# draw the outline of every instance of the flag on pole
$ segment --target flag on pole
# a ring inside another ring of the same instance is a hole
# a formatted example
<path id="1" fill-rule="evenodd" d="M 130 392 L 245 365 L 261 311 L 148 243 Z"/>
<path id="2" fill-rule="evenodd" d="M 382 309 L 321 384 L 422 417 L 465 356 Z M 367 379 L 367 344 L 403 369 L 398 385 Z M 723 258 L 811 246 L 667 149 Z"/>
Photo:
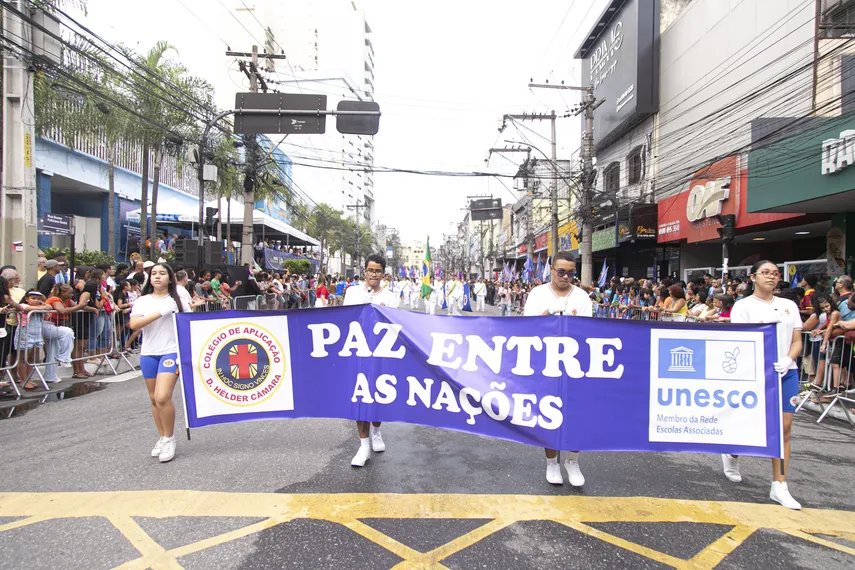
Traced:
<path id="1" fill-rule="evenodd" d="M 542 275 L 542 262 L 540 258 L 540 256 L 538 256 L 538 260 L 534 274 L 534 278 L 536 279 L 540 279 Z"/>
<path id="2" fill-rule="evenodd" d="M 534 268 L 531 256 L 527 255 L 526 261 L 524 265 L 523 280 L 526 282 L 530 283 L 532 279 L 532 273 Z"/>
<path id="3" fill-rule="evenodd" d="M 603 288 L 606 286 L 608 270 L 606 259 L 604 259 L 603 266 L 600 273 L 598 281 L 598 287 Z"/>
<path id="4" fill-rule="evenodd" d="M 422 275 L 421 296 L 424 298 L 428 298 L 432 291 L 430 284 L 431 262 L 431 253 L 429 243 L 429 235 L 426 241 L 425 254 L 422 269 Z"/>
<path id="5" fill-rule="evenodd" d="M 550 265 L 550 260 L 548 256 L 544 264 L 541 278 L 543 282 L 549 281 L 551 276 Z"/>
<path id="6" fill-rule="evenodd" d="M 406 273 L 403 266 L 399 266 L 398 276 L 401 277 L 405 277 L 406 275 Z"/>
<path id="7" fill-rule="evenodd" d="M 790 284 L 792 288 L 794 288 L 798 287 L 802 280 L 802 276 L 801 276 L 799 271 L 797 269 L 795 273 L 796 274 L 794 274 Z"/>

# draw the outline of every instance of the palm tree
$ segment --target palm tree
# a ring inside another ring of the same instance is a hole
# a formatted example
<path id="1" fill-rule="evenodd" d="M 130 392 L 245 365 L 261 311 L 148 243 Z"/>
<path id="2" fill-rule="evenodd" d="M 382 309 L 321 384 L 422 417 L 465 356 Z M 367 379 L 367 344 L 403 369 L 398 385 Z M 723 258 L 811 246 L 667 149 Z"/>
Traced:
<path id="1" fill-rule="evenodd" d="M 200 108 L 203 116 L 210 112 L 213 89 L 205 80 L 191 76 L 183 65 L 167 58 L 169 52 L 178 52 L 173 46 L 164 41 L 158 41 L 142 59 L 133 54 L 127 54 L 137 59 L 145 71 L 134 71 L 132 78 L 133 91 L 137 109 L 155 125 L 146 124 L 143 130 L 141 176 L 141 243 L 145 243 L 147 226 L 144 222 L 148 217 L 148 180 L 150 164 L 150 153 L 154 149 L 151 220 L 152 248 L 148 254 L 156 258 L 155 246 L 157 237 L 157 200 L 161 169 L 164 153 L 177 150 L 183 138 L 192 138 L 199 131 L 198 118 Z M 180 99 L 176 96 L 176 92 L 181 94 Z M 172 87 L 167 90 L 164 85 Z"/>
<path id="2" fill-rule="evenodd" d="M 343 213 L 333 208 L 325 203 L 321 203 L 314 208 L 309 218 L 308 224 L 311 228 L 314 236 L 320 240 L 320 257 L 319 262 L 321 273 L 324 273 L 324 251 L 329 241 L 332 234 L 341 223 Z"/>

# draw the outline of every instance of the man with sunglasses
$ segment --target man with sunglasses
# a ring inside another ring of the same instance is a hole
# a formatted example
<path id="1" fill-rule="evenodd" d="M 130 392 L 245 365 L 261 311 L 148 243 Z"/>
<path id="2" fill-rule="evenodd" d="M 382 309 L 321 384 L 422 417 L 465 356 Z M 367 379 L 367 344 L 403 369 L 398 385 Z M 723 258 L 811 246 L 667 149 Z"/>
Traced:
<path id="1" fill-rule="evenodd" d="M 540 316 L 555 315 L 591 317 L 593 312 L 593 304 L 587 293 L 582 288 L 572 285 L 576 272 L 576 263 L 574 257 L 568 252 L 558 252 L 552 259 L 551 282 L 532 288 L 525 305 L 523 316 Z M 568 451 L 565 456 L 564 466 L 568 473 L 568 479 L 571 485 L 577 487 L 584 485 L 585 479 L 580 469 L 578 461 L 579 452 Z M 545 449 L 547 461 L 546 479 L 550 484 L 563 485 L 563 478 L 557 450 Z"/>
<path id="2" fill-rule="evenodd" d="M 366 304 L 371 304 L 397 308 L 399 304 L 399 296 L 391 290 L 380 286 L 380 282 L 385 272 L 386 260 L 384 256 L 379 254 L 373 254 L 366 257 L 364 271 L 364 283 L 352 286 L 345 291 L 343 306 Z M 386 447 L 380 432 L 381 422 L 374 422 L 373 434 L 371 434 L 371 421 L 356 421 L 360 442 L 360 447 L 357 453 L 353 458 L 351 463 L 352 467 L 363 467 L 370 458 L 370 452 L 384 452 Z"/>

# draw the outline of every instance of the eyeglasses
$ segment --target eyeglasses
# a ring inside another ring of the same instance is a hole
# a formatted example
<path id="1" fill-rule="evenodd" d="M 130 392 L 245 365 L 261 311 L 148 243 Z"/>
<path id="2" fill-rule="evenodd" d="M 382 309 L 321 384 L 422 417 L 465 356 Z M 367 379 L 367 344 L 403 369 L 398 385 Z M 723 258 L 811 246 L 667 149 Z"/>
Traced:
<path id="1" fill-rule="evenodd" d="M 555 270 L 557 276 L 561 278 L 567 277 L 572 278 L 576 275 L 576 271 L 572 270 L 554 269 L 554 272 Z"/>
<path id="2" fill-rule="evenodd" d="M 382 269 L 381 269 L 366 269 L 364 270 L 365 274 L 380 275 L 384 274 Z"/>
<path id="3" fill-rule="evenodd" d="M 755 274 L 761 276 L 765 278 L 773 277 L 774 278 L 778 278 L 782 277 L 780 272 L 775 270 L 776 271 L 762 270 L 764 271 L 759 271 Z"/>

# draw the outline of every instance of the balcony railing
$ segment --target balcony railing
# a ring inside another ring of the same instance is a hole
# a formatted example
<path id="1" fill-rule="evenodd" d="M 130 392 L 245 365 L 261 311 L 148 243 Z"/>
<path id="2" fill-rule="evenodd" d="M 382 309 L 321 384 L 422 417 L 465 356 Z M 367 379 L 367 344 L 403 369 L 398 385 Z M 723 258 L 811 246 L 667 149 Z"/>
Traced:
<path id="1" fill-rule="evenodd" d="M 88 134 L 75 136 L 68 142 L 57 127 L 47 131 L 45 138 L 64 145 L 68 143 L 72 149 L 105 161 L 109 160 L 108 146 L 102 129 L 95 129 Z M 160 183 L 193 195 L 198 195 L 196 173 L 190 165 L 184 163 L 180 164 L 177 158 L 168 154 L 164 154 L 160 172 Z M 142 145 L 136 142 L 120 141 L 116 144 L 114 166 L 136 173 L 141 175 L 142 153 Z M 149 178 L 153 176 L 155 156 L 155 149 L 149 149 Z"/>

